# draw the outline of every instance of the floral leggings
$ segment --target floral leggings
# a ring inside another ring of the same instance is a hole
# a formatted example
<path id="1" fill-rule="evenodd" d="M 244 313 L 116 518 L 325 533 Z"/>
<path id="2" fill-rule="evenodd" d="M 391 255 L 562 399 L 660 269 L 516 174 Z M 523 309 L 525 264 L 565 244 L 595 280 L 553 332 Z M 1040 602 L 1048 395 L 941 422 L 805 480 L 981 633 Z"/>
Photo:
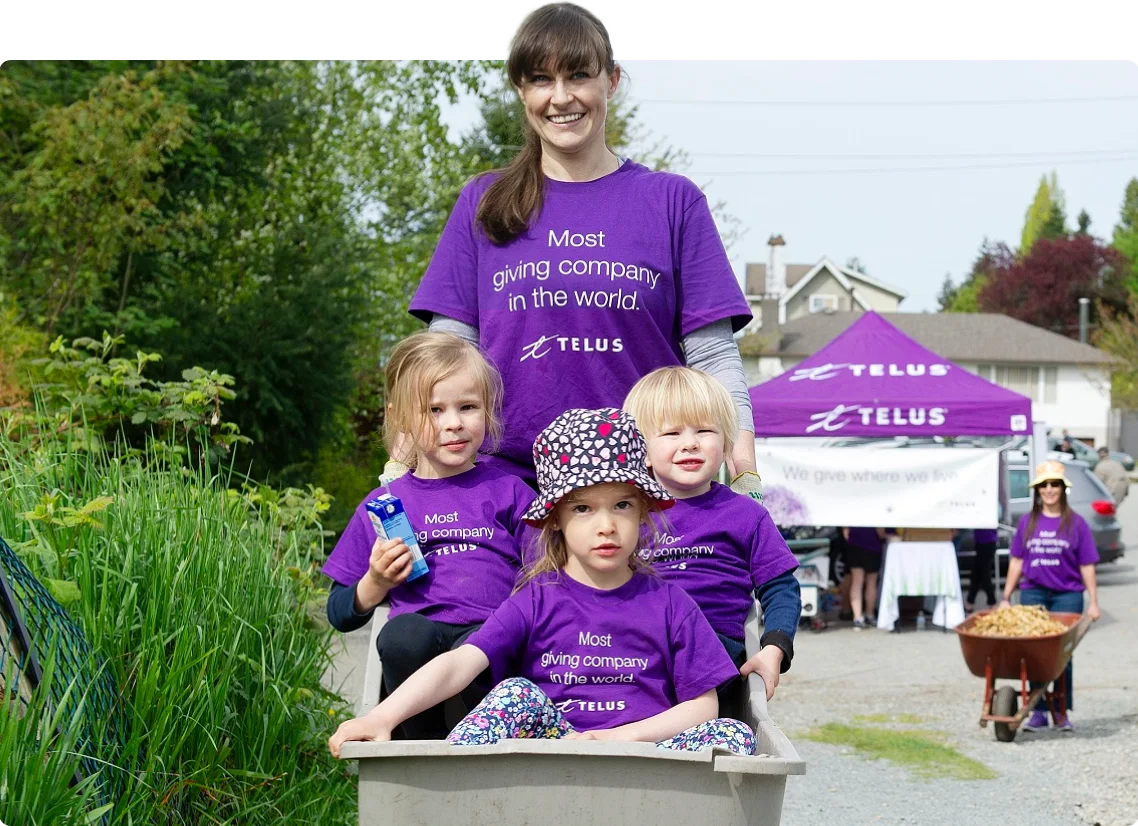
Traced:
<path id="1" fill-rule="evenodd" d="M 558 739 L 575 731 L 547 695 L 535 683 L 523 678 L 511 678 L 500 683 L 456 726 L 447 738 L 447 742 L 456 745 L 485 745 L 512 738 Z M 676 750 L 695 751 L 712 747 L 720 747 L 742 755 L 754 754 L 756 746 L 754 733 L 746 724 L 730 718 L 719 718 L 705 722 L 657 743 L 659 747 Z"/>

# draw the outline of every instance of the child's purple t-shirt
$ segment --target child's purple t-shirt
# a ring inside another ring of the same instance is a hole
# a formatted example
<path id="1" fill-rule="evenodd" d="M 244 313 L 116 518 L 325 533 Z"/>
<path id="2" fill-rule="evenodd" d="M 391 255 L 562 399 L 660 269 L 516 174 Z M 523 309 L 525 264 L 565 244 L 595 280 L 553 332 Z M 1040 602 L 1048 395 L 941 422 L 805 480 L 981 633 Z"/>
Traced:
<path id="1" fill-rule="evenodd" d="M 976 529 L 974 532 L 974 543 L 995 543 L 998 539 L 998 533 L 997 529 Z"/>
<path id="2" fill-rule="evenodd" d="M 1096 564 L 1100 559 L 1092 532 L 1084 517 L 1071 512 L 1068 531 L 1060 532 L 1061 517 L 1039 516 L 1032 536 L 1026 537 L 1031 514 L 1027 513 L 1021 518 L 1010 548 L 1010 555 L 1024 560 L 1021 589 L 1039 587 L 1062 591 L 1084 591 L 1085 587 L 1079 569 L 1081 565 Z"/>
<path id="3" fill-rule="evenodd" d="M 495 681 L 516 675 L 533 681 L 549 696 L 572 726 L 579 731 L 610 728 L 646 719 L 697 697 L 738 676 L 737 669 L 692 599 L 676 586 L 648 573 L 635 574 L 627 584 L 610 591 L 593 589 L 562 573 L 540 575 L 503 603 L 467 641 L 487 654 Z"/>
<path id="4" fill-rule="evenodd" d="M 728 318 L 737 331 L 753 316 L 732 269 L 703 192 L 687 178 L 626 161 L 616 172 L 590 182 L 547 181 L 542 211 L 528 231 L 502 247 L 492 244 L 474 222 L 479 200 L 494 178 L 486 175 L 469 182 L 460 195 L 410 307 L 411 314 L 428 321 L 436 313 L 479 327 L 480 346 L 500 371 L 504 385 L 503 418 L 506 430 L 498 454 L 532 476 L 532 445 L 539 432 L 568 408 L 619 407 L 635 381 L 658 367 L 685 363 L 680 341 L 687 333 Z"/>
<path id="5" fill-rule="evenodd" d="M 797 568 L 798 563 L 764 506 L 748 496 L 737 494 L 728 487 L 713 482 L 710 492 L 677 501 L 670 509 L 657 518 L 660 525 L 655 549 L 641 551 L 642 558 L 650 560 L 662 577 L 679 585 L 693 598 L 716 632 L 737 640 L 745 638 L 745 619 L 754 601 L 753 591 L 773 578 Z"/>
<path id="6" fill-rule="evenodd" d="M 521 547 L 531 534 L 521 518 L 536 494 L 516 476 L 479 464 L 460 475 L 444 479 L 421 479 L 409 473 L 393 481 L 387 488 L 374 490 L 359 506 L 323 568 L 325 574 L 344 585 L 355 585 L 367 571 L 376 534 L 363 503 L 386 491 L 400 498 L 430 570 L 427 574 L 389 591 L 390 617 L 413 612 L 440 622 L 466 624 L 483 621 L 510 595 L 522 563 Z"/>

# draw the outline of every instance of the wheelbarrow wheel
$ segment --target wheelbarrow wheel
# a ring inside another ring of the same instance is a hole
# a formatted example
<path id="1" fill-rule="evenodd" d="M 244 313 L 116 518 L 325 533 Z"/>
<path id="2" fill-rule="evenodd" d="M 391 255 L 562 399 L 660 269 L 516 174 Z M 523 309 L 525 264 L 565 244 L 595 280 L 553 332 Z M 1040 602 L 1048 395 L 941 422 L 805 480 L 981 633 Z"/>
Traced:
<path id="1" fill-rule="evenodd" d="M 1018 694 L 1013 686 L 1004 686 L 997 690 L 992 701 L 992 715 L 1011 717 L 1016 715 L 1018 708 Z M 1005 722 L 994 722 L 994 730 L 997 741 L 1008 742 L 1013 741 L 1017 733 L 1017 729 Z"/>

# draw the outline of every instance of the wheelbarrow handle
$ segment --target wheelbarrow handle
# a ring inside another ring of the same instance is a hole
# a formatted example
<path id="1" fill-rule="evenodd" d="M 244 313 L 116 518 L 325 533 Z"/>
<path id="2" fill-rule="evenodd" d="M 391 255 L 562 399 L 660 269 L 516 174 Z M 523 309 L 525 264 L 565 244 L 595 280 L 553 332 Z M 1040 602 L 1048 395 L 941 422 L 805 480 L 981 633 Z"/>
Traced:
<path id="1" fill-rule="evenodd" d="M 1073 647 L 1077 647 L 1089 629 L 1093 622 L 1091 618 L 1088 614 L 1084 614 L 1076 626 L 1076 631 L 1074 637 L 1074 643 Z"/>

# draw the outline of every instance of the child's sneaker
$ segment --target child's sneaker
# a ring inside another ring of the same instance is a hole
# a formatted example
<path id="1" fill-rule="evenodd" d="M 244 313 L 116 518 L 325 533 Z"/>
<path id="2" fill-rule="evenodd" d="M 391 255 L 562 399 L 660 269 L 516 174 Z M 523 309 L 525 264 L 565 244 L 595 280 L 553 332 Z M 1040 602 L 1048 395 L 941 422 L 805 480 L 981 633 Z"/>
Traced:
<path id="1" fill-rule="evenodd" d="M 863 630 L 867 627 L 865 618 L 858 618 L 854 620 L 853 627 L 855 631 L 859 631 Z"/>
<path id="2" fill-rule="evenodd" d="M 1053 717 L 1054 727 L 1061 732 L 1074 732 L 1074 727 L 1069 718 L 1068 714 L 1064 713 Z"/>
<path id="3" fill-rule="evenodd" d="M 1028 732 L 1033 732 L 1048 728 L 1049 723 L 1046 711 L 1035 709 L 1029 720 L 1023 725 L 1023 729 Z"/>

